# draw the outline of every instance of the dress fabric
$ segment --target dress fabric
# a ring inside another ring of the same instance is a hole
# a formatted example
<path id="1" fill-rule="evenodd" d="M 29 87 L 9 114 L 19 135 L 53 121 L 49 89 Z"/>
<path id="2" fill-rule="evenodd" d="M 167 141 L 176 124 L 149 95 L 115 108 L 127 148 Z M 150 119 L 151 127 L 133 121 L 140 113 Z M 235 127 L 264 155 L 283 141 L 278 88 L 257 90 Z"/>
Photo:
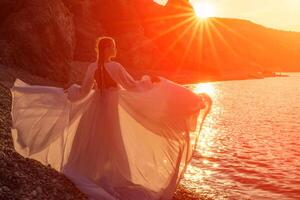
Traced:
<path id="1" fill-rule="evenodd" d="M 159 77 L 161 81 L 152 83 L 149 76 L 145 75 L 139 80 L 134 80 L 121 64 L 113 61 L 104 64 L 105 69 L 118 86 L 104 89 L 102 95 L 97 88 L 94 88 L 94 75 L 97 68 L 96 62 L 90 64 L 86 72 L 82 85 L 74 84 L 64 92 L 63 88 L 37 85 L 30 85 L 17 78 L 11 90 L 12 96 L 12 134 L 15 150 L 23 156 L 38 160 L 45 165 L 49 164 L 58 171 L 63 173 L 73 181 L 77 187 L 91 199 L 118 200 L 166 200 L 171 199 L 190 161 L 198 139 L 201 127 L 211 106 L 211 100 L 207 94 L 196 94 L 184 87 L 163 77 Z"/>

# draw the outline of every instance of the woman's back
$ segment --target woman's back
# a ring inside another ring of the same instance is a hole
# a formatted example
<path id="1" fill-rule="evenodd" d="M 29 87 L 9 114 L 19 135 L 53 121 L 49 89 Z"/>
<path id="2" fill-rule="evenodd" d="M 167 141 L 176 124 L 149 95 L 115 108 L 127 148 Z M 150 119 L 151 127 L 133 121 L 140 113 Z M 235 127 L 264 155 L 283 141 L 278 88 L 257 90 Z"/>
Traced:
<path id="1" fill-rule="evenodd" d="M 103 78 L 103 88 L 117 87 L 117 83 L 112 79 L 110 75 L 107 71 L 104 66 L 102 66 Z M 99 88 L 100 90 L 101 85 L 101 81 L 102 77 L 101 74 L 101 70 L 100 66 L 98 66 L 94 74 L 94 79 L 96 80 L 97 84 L 97 88 Z"/>

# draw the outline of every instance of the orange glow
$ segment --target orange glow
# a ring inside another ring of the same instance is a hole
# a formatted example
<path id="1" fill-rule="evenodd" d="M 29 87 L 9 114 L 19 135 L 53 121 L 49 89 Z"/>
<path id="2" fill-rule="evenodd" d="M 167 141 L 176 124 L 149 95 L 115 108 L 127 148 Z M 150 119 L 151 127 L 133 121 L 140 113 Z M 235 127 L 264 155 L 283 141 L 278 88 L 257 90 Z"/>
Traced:
<path id="1" fill-rule="evenodd" d="M 205 2 L 210 5 L 207 10 L 213 10 L 211 11 L 204 11 L 207 18 L 208 17 L 215 17 L 215 16 L 227 18 L 234 18 L 247 19 L 259 24 L 279 29 L 295 31 L 300 31 L 300 25 L 298 22 L 299 16 L 300 18 L 300 13 L 298 9 L 300 5 L 300 1 L 296 0 L 290 0 L 280 1 L 278 0 L 270 1 L 270 3 L 266 3 L 265 1 L 257 0 L 246 1 L 232 0 L 223 1 L 213 0 L 190 0 L 191 4 L 199 2 Z M 169 0 L 155 0 L 153 1 L 161 5 L 166 5 Z M 215 11 L 218 7 L 217 12 Z M 198 11 L 195 12 L 198 13 Z"/>
<path id="2" fill-rule="evenodd" d="M 291 65 L 296 62 L 291 59 L 287 59 L 291 64 L 280 62 L 272 55 L 294 55 L 291 49 L 291 53 L 284 53 L 290 49 L 288 45 L 294 45 L 291 39 L 284 39 L 278 34 L 272 34 L 273 30 L 265 29 L 251 22 L 238 19 L 227 19 L 221 18 L 224 10 L 224 5 L 220 1 L 214 0 L 198 0 L 176 1 L 168 1 L 167 5 L 165 0 L 156 0 L 156 3 L 165 4 L 166 10 L 162 8 L 158 7 L 157 12 L 163 14 L 145 14 L 142 20 L 148 40 L 139 43 L 129 51 L 135 51 L 154 43 L 159 47 L 161 53 L 157 58 L 153 60 L 152 69 L 160 69 L 174 73 L 174 76 L 184 77 L 182 82 L 187 82 L 197 80 L 201 80 L 203 76 L 205 80 L 231 79 L 245 77 L 252 73 L 246 71 L 254 69 L 259 71 L 266 65 L 269 71 L 281 70 L 279 66 L 286 65 Z M 185 74 L 187 69 L 199 73 L 189 79 Z M 278 46 L 284 46 L 283 50 L 272 46 L 275 41 L 282 41 L 283 44 Z M 242 67 L 246 69 L 244 71 L 234 70 Z M 266 41 L 266 46 L 260 42 L 263 40 Z M 284 38 L 293 38 L 292 33 L 291 37 Z"/>
<path id="3" fill-rule="evenodd" d="M 283 30 L 300 31 L 300 25 L 298 21 L 300 14 L 299 10 L 300 2 L 299 0 L 288 0 L 282 1 L 278 0 L 274 0 L 267 3 L 265 1 L 257 0 L 246 1 L 232 0 L 221 1 L 217 0 L 190 0 L 191 4 L 194 4 L 194 2 L 204 2 L 208 4 L 212 5 L 213 9 L 218 10 L 213 15 L 214 18 L 216 16 L 224 18 L 233 18 L 246 19 L 265 26 Z M 210 11 L 210 9 L 205 9 Z M 205 12 L 211 12 L 207 11 Z"/>

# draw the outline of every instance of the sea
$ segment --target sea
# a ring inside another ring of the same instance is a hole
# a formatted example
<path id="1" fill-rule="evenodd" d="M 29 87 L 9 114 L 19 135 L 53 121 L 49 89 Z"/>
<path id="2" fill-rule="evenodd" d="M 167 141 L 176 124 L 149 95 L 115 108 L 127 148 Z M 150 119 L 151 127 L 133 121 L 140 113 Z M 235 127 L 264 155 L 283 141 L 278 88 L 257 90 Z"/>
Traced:
<path id="1" fill-rule="evenodd" d="M 189 190 L 215 200 L 240 200 L 244 199 L 263 200 L 300 200 L 300 73 L 286 73 L 287 77 L 273 77 L 261 79 L 225 81 L 194 84 L 186 86 L 196 93 L 206 92 L 212 99 L 213 103 L 212 108 L 204 123 L 192 161 L 188 167 L 181 184 Z"/>

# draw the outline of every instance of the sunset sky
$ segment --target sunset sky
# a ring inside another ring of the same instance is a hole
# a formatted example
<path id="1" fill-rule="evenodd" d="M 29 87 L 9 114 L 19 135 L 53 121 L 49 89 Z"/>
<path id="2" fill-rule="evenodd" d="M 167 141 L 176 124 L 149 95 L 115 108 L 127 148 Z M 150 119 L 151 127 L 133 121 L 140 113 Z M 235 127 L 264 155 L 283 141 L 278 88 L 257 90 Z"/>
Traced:
<path id="1" fill-rule="evenodd" d="M 235 18 L 248 19 L 256 23 L 269 27 L 286 30 L 293 31 L 300 31 L 300 0 L 190 0 L 193 5 L 204 2 L 210 6 L 213 11 L 212 15 L 218 17 Z M 163 4 L 168 0 L 153 0 L 158 3 Z"/>

